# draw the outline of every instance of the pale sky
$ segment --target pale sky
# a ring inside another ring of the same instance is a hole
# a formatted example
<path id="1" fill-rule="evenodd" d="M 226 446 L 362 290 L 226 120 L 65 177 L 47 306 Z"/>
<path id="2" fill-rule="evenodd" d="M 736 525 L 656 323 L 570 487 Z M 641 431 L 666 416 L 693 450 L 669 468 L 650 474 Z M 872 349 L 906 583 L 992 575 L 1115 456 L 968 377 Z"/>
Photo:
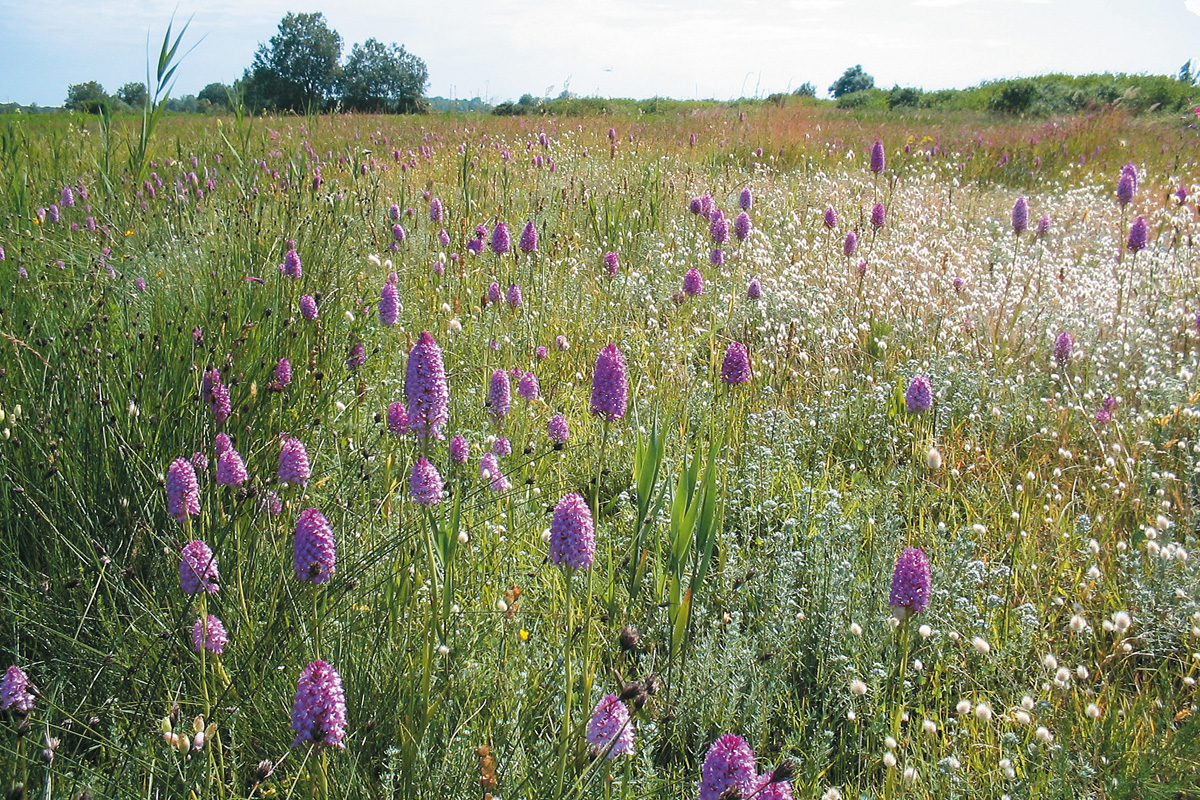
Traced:
<path id="1" fill-rule="evenodd" d="M 193 94 L 212 81 L 232 83 L 251 62 L 258 45 L 270 39 L 285 13 L 320 11 L 344 40 L 345 51 L 371 37 L 400 44 L 426 61 L 431 77 L 428 95 L 501 101 L 525 94 L 556 96 L 565 86 L 578 95 L 731 99 L 788 91 L 812 81 L 820 97 L 847 67 L 860 63 L 880 87 L 963 88 L 987 80 L 1059 72 L 1116 72 L 1174 74 L 1189 57 L 1200 63 L 1200 0 L 586 0 L 341 0 L 321 6 L 271 0 L 62 0 L 49 6 L 23 0 L 0 0 L 0 101 L 62 105 L 69 85 L 96 79 L 112 94 L 125 82 L 146 80 L 147 34 L 155 57 L 173 10 L 178 24 L 192 17 L 184 47 L 199 43 L 179 67 L 174 95 Z"/>

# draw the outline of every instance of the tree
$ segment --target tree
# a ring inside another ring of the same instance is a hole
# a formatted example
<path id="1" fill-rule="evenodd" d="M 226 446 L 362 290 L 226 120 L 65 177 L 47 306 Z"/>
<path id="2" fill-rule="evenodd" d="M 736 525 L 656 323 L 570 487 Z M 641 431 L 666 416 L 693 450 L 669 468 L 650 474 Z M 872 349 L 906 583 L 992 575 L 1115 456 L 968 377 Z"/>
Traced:
<path id="1" fill-rule="evenodd" d="M 408 113 L 427 110 L 424 94 L 428 81 L 428 71 L 423 60 L 405 51 L 404 47 L 393 44 L 386 46 L 371 37 L 362 45 L 355 44 L 340 76 L 341 101 L 349 108 L 360 111 Z"/>
<path id="2" fill-rule="evenodd" d="M 1179 81 L 1186 84 L 1191 85 L 1196 84 L 1198 75 L 1193 70 L 1192 60 L 1190 59 L 1181 66 L 1178 75 Z"/>
<path id="3" fill-rule="evenodd" d="M 206 102 L 214 108 L 230 110 L 230 94 L 232 91 L 231 87 L 219 82 L 207 84 L 198 94 L 198 99 Z"/>
<path id="4" fill-rule="evenodd" d="M 920 105 L 922 96 L 922 92 L 917 89 L 895 85 L 892 90 L 888 93 L 887 99 L 887 103 L 890 108 L 894 109 L 898 107 L 914 107 Z"/>
<path id="5" fill-rule="evenodd" d="M 829 93 L 835 98 L 840 98 L 845 95 L 874 88 L 874 78 L 863 71 L 861 65 L 857 65 L 847 69 L 829 88 Z"/>
<path id="6" fill-rule="evenodd" d="M 805 82 L 798 87 L 792 92 L 793 96 L 815 98 L 816 92 L 816 86 L 810 82 Z"/>
<path id="7" fill-rule="evenodd" d="M 117 95 L 124 103 L 134 109 L 143 109 L 148 99 L 148 94 L 146 85 L 141 82 L 129 82 L 124 85 L 118 90 Z"/>
<path id="8" fill-rule="evenodd" d="M 323 107 L 329 99 L 338 77 L 342 43 L 341 35 L 328 27 L 321 13 L 288 14 L 281 21 L 277 34 L 266 44 L 260 45 L 252 65 L 243 78 L 243 86 L 248 104 L 259 107 L 305 112 Z"/>
<path id="9" fill-rule="evenodd" d="M 74 110 L 94 114 L 105 114 L 110 110 L 111 104 L 110 98 L 101 85 L 95 81 L 91 81 L 84 83 L 70 85 L 65 105 L 68 110 Z"/>
<path id="10" fill-rule="evenodd" d="M 1038 86 L 1033 81 L 1025 79 L 1009 81 L 1001 87 L 998 93 L 991 97 L 988 103 L 989 110 L 1000 113 L 1015 114 L 1024 114 L 1031 110 L 1039 94 Z"/>

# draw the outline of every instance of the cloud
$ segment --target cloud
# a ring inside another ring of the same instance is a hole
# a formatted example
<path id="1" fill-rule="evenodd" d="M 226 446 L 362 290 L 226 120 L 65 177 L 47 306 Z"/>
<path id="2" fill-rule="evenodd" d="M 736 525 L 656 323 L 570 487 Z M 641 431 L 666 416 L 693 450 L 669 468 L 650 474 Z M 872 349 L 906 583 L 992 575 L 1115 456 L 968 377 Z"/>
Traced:
<path id="1" fill-rule="evenodd" d="M 1185 0 L 1185 6 L 1187 10 L 1195 14 L 1200 15 L 1200 0 Z"/>
<path id="2" fill-rule="evenodd" d="M 912 6 L 917 7 L 943 8 L 984 5 L 986 3 L 997 5 L 1009 4 L 1026 5 L 1042 5 L 1049 4 L 1051 0 L 913 0 Z M 1190 5 L 1200 5 L 1200 0 L 1185 0 Z"/>

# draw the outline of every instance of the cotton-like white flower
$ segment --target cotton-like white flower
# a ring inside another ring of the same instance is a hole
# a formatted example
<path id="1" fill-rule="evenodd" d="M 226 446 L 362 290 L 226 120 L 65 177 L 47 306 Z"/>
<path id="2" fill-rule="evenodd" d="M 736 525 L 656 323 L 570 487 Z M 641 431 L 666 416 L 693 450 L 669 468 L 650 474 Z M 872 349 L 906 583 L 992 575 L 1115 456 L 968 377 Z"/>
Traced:
<path id="1" fill-rule="evenodd" d="M 988 642 L 980 636 L 977 636 L 972 639 L 972 646 L 980 653 L 987 656 L 990 652 L 990 646 Z"/>
<path id="2" fill-rule="evenodd" d="M 856 679 L 851 681 L 850 685 L 850 689 L 855 695 L 862 696 L 866 694 L 868 690 L 867 684 L 860 680 Z"/>

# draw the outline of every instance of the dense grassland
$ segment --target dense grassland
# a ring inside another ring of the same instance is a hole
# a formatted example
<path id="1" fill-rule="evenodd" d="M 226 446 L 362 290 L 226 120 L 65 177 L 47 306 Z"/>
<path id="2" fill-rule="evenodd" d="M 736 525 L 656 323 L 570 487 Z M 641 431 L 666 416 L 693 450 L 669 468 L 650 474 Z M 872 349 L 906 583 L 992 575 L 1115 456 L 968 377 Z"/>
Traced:
<path id="1" fill-rule="evenodd" d="M 1198 132 L 1185 118 L 1129 118 L 1119 110 L 1037 123 L 918 110 L 891 113 L 772 105 L 633 117 L 373 116 L 162 118 L 143 167 L 134 120 L 0 116 L 0 668 L 19 667 L 38 691 L 27 715 L 10 706 L 0 721 L 0 780 L 31 797 L 695 797 L 708 747 L 725 733 L 744 738 L 763 773 L 786 764 L 792 797 L 1018 798 L 1195 797 L 1200 790 L 1200 612 L 1197 549 L 1200 258 L 1195 251 Z M 443 439 L 389 431 L 389 405 L 404 402 L 409 353 L 425 331 L 441 346 L 450 397 Z M 320 660 L 340 673 L 347 711 L 342 746 L 310 747 L 289 724 L 302 670 Z M 573 491 L 592 509 L 596 553 L 588 570 L 548 563 L 554 507 Z M 933 568 L 929 607 L 897 624 L 889 604 L 893 565 L 905 547 L 922 548 Z M 631 755 L 588 743 L 589 712 L 607 694 L 625 695 L 634 733 Z M 597 357 L 611 343 L 625 355 L 629 401 L 625 414 L 591 414 Z M 327 519 L 337 553 L 328 581 L 292 554 L 308 508 Z M 181 550 L 202 540 L 219 566 L 219 592 L 184 593 Z M 197 463 L 198 513 L 167 514 L 175 459 Z M 743 207 L 752 227 L 717 247 L 713 216 L 688 208 L 707 193 L 733 226 Z M 218 485 L 217 434 L 226 434 L 249 474 L 240 486 Z M 291 437 L 304 444 L 312 475 L 280 481 L 280 450 Z M 193 647 L 193 624 L 211 613 L 229 638 L 220 654 Z M 446 482 L 441 503 L 409 488 L 420 457 Z M 747 347 L 753 379 L 736 385 L 721 378 L 731 343 Z M 933 388 L 930 410 L 910 411 L 905 391 L 922 374 Z M 1137 170 L 1132 200 L 1117 202 L 1122 165 Z M 1013 231 L 1017 198 L 1028 199 L 1028 229 Z M 400 306 L 391 322 L 385 287 L 392 272 Z M 507 253 L 491 247 L 499 222 L 512 234 Z M 555 414 L 570 428 L 564 444 L 547 434 Z M 1138 218 L 1147 226 L 1146 247 L 1128 246 Z M 536 399 L 517 393 L 526 372 L 537 377 Z M 450 458 L 453 436 L 467 441 L 466 464 Z M 538 230 L 536 250 L 519 246 L 528 221 Z M 874 141 L 882 141 L 887 165 L 870 169 Z M 511 374 L 511 410 L 494 385 Z M 754 796 L 787 796 L 776 783 Z"/>

